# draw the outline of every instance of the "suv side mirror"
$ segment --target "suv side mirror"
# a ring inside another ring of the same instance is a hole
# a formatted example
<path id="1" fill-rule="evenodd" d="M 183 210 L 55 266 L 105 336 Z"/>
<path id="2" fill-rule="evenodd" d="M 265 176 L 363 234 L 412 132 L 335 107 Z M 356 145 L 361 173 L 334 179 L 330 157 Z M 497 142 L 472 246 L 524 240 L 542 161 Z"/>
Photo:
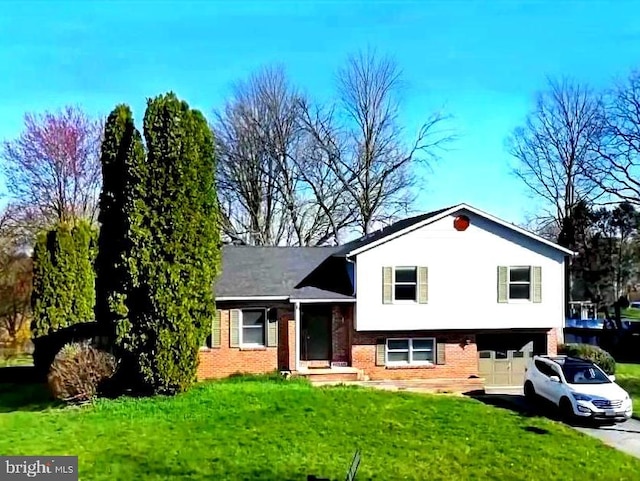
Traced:
<path id="1" fill-rule="evenodd" d="M 549 377 L 550 381 L 558 383 L 560 383 L 560 377 L 555 375 L 553 375 Z"/>
<path id="2" fill-rule="evenodd" d="M 610 381 L 615 382 L 616 378 L 616 376 L 614 375 L 609 375 L 608 377 Z"/>

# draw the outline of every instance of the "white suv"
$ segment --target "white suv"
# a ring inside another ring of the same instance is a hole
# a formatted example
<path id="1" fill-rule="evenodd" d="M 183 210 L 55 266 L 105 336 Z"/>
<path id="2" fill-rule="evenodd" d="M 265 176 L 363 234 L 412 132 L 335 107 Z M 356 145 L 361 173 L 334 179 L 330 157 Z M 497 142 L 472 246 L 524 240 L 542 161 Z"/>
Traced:
<path id="1" fill-rule="evenodd" d="M 533 400 L 538 396 L 545 398 L 559 407 L 563 415 L 568 418 L 578 417 L 623 422 L 630 418 L 632 414 L 632 402 L 627 392 L 614 382 L 615 377 L 608 375 L 592 362 L 565 356 L 534 356 L 526 370 L 525 374 L 524 393 L 528 399 Z"/>

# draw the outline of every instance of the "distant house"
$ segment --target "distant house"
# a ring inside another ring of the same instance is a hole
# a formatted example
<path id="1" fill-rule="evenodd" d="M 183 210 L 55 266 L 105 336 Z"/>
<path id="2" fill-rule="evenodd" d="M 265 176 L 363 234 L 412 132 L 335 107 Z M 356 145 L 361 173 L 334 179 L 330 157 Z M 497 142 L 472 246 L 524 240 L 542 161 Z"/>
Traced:
<path id="1" fill-rule="evenodd" d="M 334 247 L 274 247 L 224 246 L 223 253 L 223 272 L 216 286 L 217 316 L 206 344 L 200 352 L 199 378 L 223 377 L 236 372 L 268 372 L 276 369 L 331 379 L 349 378 L 390 379 L 437 379 L 458 380 L 485 378 L 488 384 L 508 385 L 522 383 L 523 361 L 534 352 L 555 354 L 565 320 L 564 263 L 571 251 L 468 205 L 462 204 L 406 219 L 350 243 Z"/>

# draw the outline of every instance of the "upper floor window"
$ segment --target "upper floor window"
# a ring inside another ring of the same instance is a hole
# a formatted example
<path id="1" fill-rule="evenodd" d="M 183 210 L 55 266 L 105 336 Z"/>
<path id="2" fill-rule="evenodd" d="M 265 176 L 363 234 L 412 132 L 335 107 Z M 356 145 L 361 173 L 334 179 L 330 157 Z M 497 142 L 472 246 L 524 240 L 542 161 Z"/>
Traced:
<path id="1" fill-rule="evenodd" d="M 416 302 L 420 304 L 424 304 L 428 303 L 428 268 L 425 266 L 384 266 L 382 269 L 382 300 L 383 304 L 404 303 L 409 303 Z"/>
<path id="2" fill-rule="evenodd" d="M 528 302 L 537 303 L 542 303 L 542 266 L 528 266 L 516 265 L 514 266 L 498 266 L 497 273 L 497 301 L 500 303 L 508 303 L 513 301 L 515 304 Z"/>
<path id="3" fill-rule="evenodd" d="M 396 267 L 394 274 L 394 300 L 405 300 L 416 301 L 417 297 L 417 267 Z"/>
<path id="4" fill-rule="evenodd" d="M 531 297 L 531 267 L 528 266 L 524 267 L 509 267 L 509 299 L 512 300 L 529 300 Z"/>

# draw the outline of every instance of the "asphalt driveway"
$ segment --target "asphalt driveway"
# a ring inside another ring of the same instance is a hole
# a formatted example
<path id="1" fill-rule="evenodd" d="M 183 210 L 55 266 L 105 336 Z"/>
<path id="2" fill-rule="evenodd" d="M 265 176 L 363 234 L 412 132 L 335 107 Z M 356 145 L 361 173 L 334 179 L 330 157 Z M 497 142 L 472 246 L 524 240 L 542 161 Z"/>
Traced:
<path id="1" fill-rule="evenodd" d="M 613 424 L 601 424 L 585 423 L 578 425 L 571 425 L 574 429 L 599 439 L 606 444 L 626 453 L 640 458 L 640 421 L 633 418 L 623 423 Z M 515 411 L 525 416 L 544 416 L 562 422 L 557 409 L 553 406 L 541 399 L 534 405 L 529 404 L 520 393 L 493 393 L 489 394 L 477 393 L 470 396 L 488 404 Z"/>

